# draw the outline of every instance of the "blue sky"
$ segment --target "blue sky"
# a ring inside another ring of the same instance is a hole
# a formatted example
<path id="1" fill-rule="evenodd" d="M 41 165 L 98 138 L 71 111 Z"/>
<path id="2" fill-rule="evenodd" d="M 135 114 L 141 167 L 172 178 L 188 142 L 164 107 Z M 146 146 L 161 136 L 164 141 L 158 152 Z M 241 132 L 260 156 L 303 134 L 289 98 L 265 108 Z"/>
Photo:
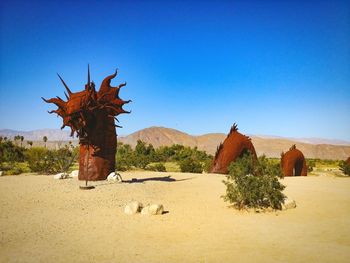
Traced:
<path id="1" fill-rule="evenodd" d="M 61 119 L 47 113 L 53 106 L 43 102 L 40 97 L 63 96 L 64 89 L 55 73 L 59 72 L 72 90 L 77 91 L 83 89 L 87 76 L 87 64 L 90 63 L 92 78 L 98 87 L 103 78 L 119 67 L 119 74 L 112 84 L 129 83 L 120 94 L 123 99 L 130 99 L 134 102 L 126 106 L 133 113 L 119 116 L 123 129 L 118 129 L 118 134 L 124 135 L 149 126 L 163 126 L 178 129 L 195 135 L 213 132 L 227 132 L 235 121 L 243 133 L 292 137 L 317 137 L 350 140 L 350 1 L 326 1 L 94 1 L 1 1 L 0 128 L 27 130 L 46 128 L 60 128 Z"/>

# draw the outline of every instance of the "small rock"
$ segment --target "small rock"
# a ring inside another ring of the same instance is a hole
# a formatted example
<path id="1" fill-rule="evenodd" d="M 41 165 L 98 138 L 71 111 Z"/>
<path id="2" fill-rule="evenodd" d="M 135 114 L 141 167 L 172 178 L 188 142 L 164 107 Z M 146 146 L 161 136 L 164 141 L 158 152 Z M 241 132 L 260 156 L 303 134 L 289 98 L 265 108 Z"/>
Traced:
<path id="1" fill-rule="evenodd" d="M 108 176 L 107 179 L 108 181 L 112 180 L 115 176 L 115 172 L 111 172 Z"/>
<path id="2" fill-rule="evenodd" d="M 284 200 L 284 204 L 282 205 L 282 209 L 284 210 L 296 208 L 296 204 L 295 200 L 289 199 L 291 198 L 287 198 Z"/>
<path id="3" fill-rule="evenodd" d="M 121 178 L 120 174 L 113 172 L 112 172 L 108 175 L 107 180 L 107 181 L 112 182 L 122 182 L 122 178 Z"/>
<path id="4" fill-rule="evenodd" d="M 143 205 L 139 202 L 135 201 L 133 201 L 129 203 L 125 206 L 124 211 L 125 214 L 132 215 L 137 213 L 141 211 Z"/>
<path id="5" fill-rule="evenodd" d="M 54 179 L 64 179 L 68 178 L 69 175 L 66 173 L 59 173 L 55 175 L 54 174 Z"/>
<path id="6" fill-rule="evenodd" d="M 0 176 L 3 176 L 3 171 L 0 171 Z"/>
<path id="7" fill-rule="evenodd" d="M 74 177 L 72 178 L 78 177 L 79 173 L 79 170 L 74 170 L 70 173 L 70 177 Z"/>
<path id="8" fill-rule="evenodd" d="M 147 206 L 142 209 L 141 214 L 146 215 L 159 215 L 163 214 L 164 210 L 164 209 L 163 205 L 159 204 L 152 204 Z"/>

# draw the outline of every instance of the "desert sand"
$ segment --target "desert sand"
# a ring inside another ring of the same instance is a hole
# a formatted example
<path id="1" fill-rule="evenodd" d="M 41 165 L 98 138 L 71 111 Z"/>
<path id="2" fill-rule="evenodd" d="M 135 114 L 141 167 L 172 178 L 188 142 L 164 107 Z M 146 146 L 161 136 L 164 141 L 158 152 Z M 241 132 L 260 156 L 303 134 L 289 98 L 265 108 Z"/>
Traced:
<path id="1" fill-rule="evenodd" d="M 350 254 L 350 178 L 345 178 L 326 176 L 292 177 L 281 180 L 287 187 L 284 194 L 297 201 L 297 208 L 284 211 L 261 213 L 238 211 L 229 207 L 220 197 L 225 191 L 222 175 L 200 175 L 180 173 L 128 172 L 122 174 L 125 183 L 96 182 L 93 190 L 79 190 L 80 182 L 76 179 L 54 180 L 52 176 L 28 175 L 0 177 L 0 262 L 7 262 L 252 262 L 349 262 Z M 145 203 L 160 203 L 164 205 L 166 213 L 162 215 L 152 216 L 138 214 L 134 215 L 126 215 L 123 211 L 124 205 L 133 199 Z M 137 178 L 138 182 L 131 182 L 131 178 Z"/>

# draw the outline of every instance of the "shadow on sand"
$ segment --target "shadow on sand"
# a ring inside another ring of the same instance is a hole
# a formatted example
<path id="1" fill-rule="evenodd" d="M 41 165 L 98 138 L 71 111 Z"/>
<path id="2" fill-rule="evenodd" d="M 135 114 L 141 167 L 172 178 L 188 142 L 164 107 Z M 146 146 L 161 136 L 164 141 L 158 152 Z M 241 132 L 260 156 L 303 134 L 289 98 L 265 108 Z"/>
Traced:
<path id="1" fill-rule="evenodd" d="M 143 183 L 149 181 L 153 181 L 170 182 L 176 182 L 190 180 L 194 178 L 194 177 L 187 178 L 181 179 L 175 179 L 170 176 L 166 176 L 162 177 L 154 177 L 138 179 L 137 178 L 133 178 L 130 180 L 123 180 L 123 183 Z"/>
<path id="2" fill-rule="evenodd" d="M 170 176 L 158 177 L 143 178 L 141 179 L 133 178 L 129 180 L 123 180 L 119 183 L 144 183 L 148 181 L 152 181 L 169 182 L 177 182 L 189 180 L 190 180 L 196 177 L 191 177 L 177 180 L 173 178 L 169 175 Z M 98 181 L 90 181 L 89 183 L 91 186 L 92 184 L 94 188 L 113 184 L 113 183 L 105 181 L 101 181 L 101 183 L 98 183 Z"/>

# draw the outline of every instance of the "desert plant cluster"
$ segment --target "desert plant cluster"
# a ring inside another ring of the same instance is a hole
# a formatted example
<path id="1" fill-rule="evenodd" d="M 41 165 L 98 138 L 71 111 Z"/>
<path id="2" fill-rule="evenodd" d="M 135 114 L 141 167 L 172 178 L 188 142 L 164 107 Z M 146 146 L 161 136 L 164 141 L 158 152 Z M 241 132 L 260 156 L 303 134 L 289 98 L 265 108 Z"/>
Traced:
<path id="1" fill-rule="evenodd" d="M 134 169 L 140 169 L 163 172 L 166 172 L 165 163 L 172 163 L 179 167 L 180 171 L 183 172 L 202 173 L 204 169 L 206 172 L 213 157 L 204 151 L 201 151 L 196 148 L 186 147 L 182 145 L 175 144 L 171 146 L 163 146 L 155 149 L 152 144 L 148 144 L 140 140 L 138 140 L 134 150 L 129 144 L 118 143 L 117 149 L 116 160 L 117 170 L 124 171 Z"/>
<path id="2" fill-rule="evenodd" d="M 349 163 L 345 161 L 341 161 L 339 164 L 339 167 L 340 169 L 345 175 L 350 176 L 350 165 Z"/>
<path id="3" fill-rule="evenodd" d="M 168 166 L 173 171 L 189 172 L 194 173 L 201 173 L 208 170 L 212 157 L 203 151 L 200 151 L 196 148 L 187 147 L 180 145 L 165 146 L 155 149 L 152 144 L 148 144 L 139 140 L 135 148 L 132 148 L 129 144 L 118 143 L 117 149 L 116 160 L 117 171 L 124 171 L 137 169 L 162 172 L 166 172 Z M 16 140 L 9 140 L 1 136 L 0 141 L 0 170 L 6 174 L 11 175 L 32 172 L 44 174 L 53 174 L 61 172 L 66 172 L 73 167 L 78 167 L 77 163 L 79 152 L 79 148 L 74 146 L 70 143 L 59 147 L 59 149 L 48 149 L 45 143 L 45 147 L 32 147 L 32 142 L 27 140 L 27 147 L 25 147 Z M 48 137 L 42 139 L 46 143 Z"/>
<path id="4" fill-rule="evenodd" d="M 171 146 L 164 146 L 156 148 L 151 145 L 139 140 L 134 148 L 130 145 L 119 142 L 117 148 L 116 161 L 117 171 L 124 171 L 137 169 L 162 172 L 177 171 L 193 173 L 209 172 L 208 171 L 212 162 L 213 156 L 199 150 L 195 147 L 193 148 L 175 144 Z M 18 135 L 11 140 L 5 137 L 0 137 L 0 169 L 4 174 L 11 175 L 32 172 L 47 174 L 54 174 L 60 172 L 65 172 L 71 169 L 78 166 L 77 162 L 79 153 L 79 148 L 73 146 L 71 142 L 65 145 L 59 145 L 58 149 L 48 149 L 46 143 L 48 140 L 47 136 L 43 137 L 44 146 L 33 146 L 33 141 L 25 140 L 23 136 Z M 350 166 L 344 161 L 312 159 L 307 159 L 308 168 L 310 173 L 317 166 L 329 166 L 340 169 L 345 175 L 349 175 L 350 171 Z M 280 158 L 267 158 L 271 164 L 278 165 L 280 162 Z"/>
<path id="5" fill-rule="evenodd" d="M 264 156 L 259 157 L 257 160 L 253 158 L 252 153 L 248 152 L 229 165 L 229 173 L 226 177 L 226 181 L 223 181 L 226 186 L 226 193 L 223 197 L 225 201 L 233 204 L 237 209 L 252 208 L 266 208 L 270 207 L 276 209 L 281 209 L 285 196 L 282 192 L 284 190 L 285 186 L 280 183 L 278 179 L 283 177 L 283 174 L 280 165 L 270 161 Z"/>
<path id="6" fill-rule="evenodd" d="M 79 149 L 70 143 L 58 149 L 49 149 L 45 147 L 32 147 L 32 142 L 27 140 L 28 148 L 24 147 L 22 143 L 24 141 L 19 137 L 22 144 L 17 144 L 18 137 L 16 136 L 13 141 L 9 140 L 5 137 L 0 137 L 0 170 L 9 175 L 14 175 L 24 173 L 33 172 L 45 174 L 53 174 L 61 172 L 67 172 L 77 160 Z M 47 137 L 45 135 L 44 142 L 47 142 Z"/>

